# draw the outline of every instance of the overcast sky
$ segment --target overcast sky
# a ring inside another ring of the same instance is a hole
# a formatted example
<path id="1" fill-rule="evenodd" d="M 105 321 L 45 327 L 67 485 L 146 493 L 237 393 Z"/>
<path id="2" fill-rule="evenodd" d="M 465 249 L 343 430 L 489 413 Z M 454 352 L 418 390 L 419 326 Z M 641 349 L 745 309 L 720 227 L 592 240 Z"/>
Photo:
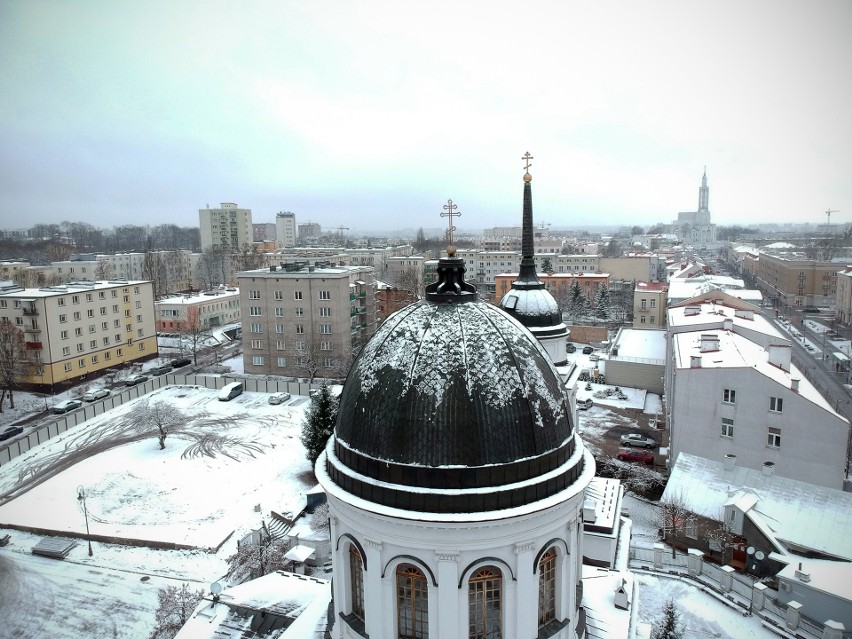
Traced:
<path id="1" fill-rule="evenodd" d="M 564 226 L 665 223 L 697 207 L 699 181 L 706 164 L 714 223 L 824 221 L 830 207 L 834 224 L 852 220 L 852 2 L 827 0 L 579 2 L 307 1 L 242 2 L 5 0 L 0 3 L 0 224 L 14 228 L 42 222 L 86 221 L 98 226 L 171 223 L 197 227 L 199 208 L 228 201 L 252 209 L 254 222 L 272 222 L 277 210 L 295 211 L 298 221 L 362 229 L 442 226 L 439 213 L 449 197 L 458 204 L 460 230 L 521 223 L 523 152 L 532 153 L 535 222 Z"/>

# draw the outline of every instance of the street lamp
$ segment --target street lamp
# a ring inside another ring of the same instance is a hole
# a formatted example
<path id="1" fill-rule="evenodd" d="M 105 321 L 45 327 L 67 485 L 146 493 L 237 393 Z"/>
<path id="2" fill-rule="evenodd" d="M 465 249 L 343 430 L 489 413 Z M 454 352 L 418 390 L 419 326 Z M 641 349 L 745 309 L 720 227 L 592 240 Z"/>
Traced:
<path id="1" fill-rule="evenodd" d="M 86 530 L 88 545 L 88 552 L 89 556 L 93 555 L 90 535 L 86 502 L 86 494 L 82 485 L 77 487 L 77 495 L 78 505 L 80 505 L 83 511 L 86 525 Z"/>

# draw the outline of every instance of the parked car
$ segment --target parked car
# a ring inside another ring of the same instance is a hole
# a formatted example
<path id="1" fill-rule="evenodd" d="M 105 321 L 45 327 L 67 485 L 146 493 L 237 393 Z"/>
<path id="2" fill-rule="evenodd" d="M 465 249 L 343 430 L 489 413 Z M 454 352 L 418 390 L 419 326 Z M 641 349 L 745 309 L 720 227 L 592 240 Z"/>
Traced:
<path id="1" fill-rule="evenodd" d="M 243 384 L 240 382 L 233 382 L 228 384 L 227 384 L 220 390 L 218 398 L 221 401 L 229 401 L 243 392 Z"/>
<path id="2" fill-rule="evenodd" d="M 803 312 L 806 313 L 820 313 L 820 309 L 814 306 L 807 306 L 803 308 Z"/>
<path id="3" fill-rule="evenodd" d="M 835 332 L 829 332 L 827 335 L 828 338 L 832 340 L 843 340 L 844 338 L 839 334 Z"/>
<path id="4" fill-rule="evenodd" d="M 590 354 L 592 353 L 594 349 L 590 346 L 586 346 L 582 349 L 582 353 L 585 354 Z"/>
<path id="5" fill-rule="evenodd" d="M 590 398 L 582 400 L 577 400 L 576 406 L 578 410 L 587 410 L 593 406 L 593 400 Z"/>
<path id="6" fill-rule="evenodd" d="M 74 399 L 67 399 L 59 402 L 52 407 L 52 412 L 56 414 L 62 414 L 78 408 L 82 405 L 82 401 Z"/>
<path id="7" fill-rule="evenodd" d="M 171 361 L 171 366 L 174 368 L 179 368 L 191 364 L 192 360 L 188 358 L 178 358 Z"/>
<path id="8" fill-rule="evenodd" d="M 23 432 L 23 428 L 18 426 L 14 426 L 8 428 L 0 434 L 0 441 L 8 439 L 14 436 Z"/>
<path id="9" fill-rule="evenodd" d="M 88 402 L 92 402 L 96 400 L 101 398 L 108 397 L 111 393 L 110 389 L 104 388 L 95 388 L 88 391 L 84 394 L 82 399 Z"/>
<path id="10" fill-rule="evenodd" d="M 269 404 L 274 405 L 280 404 L 291 399 L 290 393 L 284 392 L 278 392 L 270 395 L 268 402 Z"/>
<path id="11" fill-rule="evenodd" d="M 617 455 L 617 459 L 624 461 L 644 463 L 650 465 L 654 465 L 654 454 L 651 452 L 646 450 L 626 449 L 621 449 Z"/>
<path id="12" fill-rule="evenodd" d="M 652 438 L 639 433 L 633 433 L 620 436 L 620 442 L 622 446 L 644 448 L 650 449 L 656 447 L 657 441 Z"/>
<path id="13" fill-rule="evenodd" d="M 172 365 L 170 364 L 165 364 L 148 369 L 149 373 L 156 376 L 164 374 L 172 371 L 173 369 Z"/>
<path id="14" fill-rule="evenodd" d="M 573 343 L 569 342 L 566 346 L 566 352 L 570 353 L 574 353 L 576 351 L 576 347 Z"/>
<path id="15" fill-rule="evenodd" d="M 129 376 L 124 380 L 126 386 L 133 386 L 142 382 L 148 380 L 148 376 L 144 374 L 133 374 Z"/>

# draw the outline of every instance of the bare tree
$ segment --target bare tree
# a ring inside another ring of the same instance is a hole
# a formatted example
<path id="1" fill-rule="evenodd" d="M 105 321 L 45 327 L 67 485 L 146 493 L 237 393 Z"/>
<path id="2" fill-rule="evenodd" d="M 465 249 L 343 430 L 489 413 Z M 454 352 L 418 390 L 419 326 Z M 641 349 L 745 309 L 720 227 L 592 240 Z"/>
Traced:
<path id="1" fill-rule="evenodd" d="M 98 263 L 95 270 L 95 278 L 98 280 L 110 280 L 115 278 L 115 269 L 114 265 L 109 259 L 98 259 Z"/>
<path id="2" fill-rule="evenodd" d="M 187 317 L 180 319 L 177 323 L 177 331 L 180 336 L 182 349 L 186 343 L 193 357 L 194 365 L 198 365 L 197 357 L 199 350 L 204 347 L 206 343 L 212 336 L 203 322 L 198 308 L 190 305 L 187 309 Z"/>
<path id="3" fill-rule="evenodd" d="M 312 339 L 297 342 L 295 347 L 296 361 L 296 368 L 303 372 L 309 379 L 312 383 L 321 367 L 321 359 L 324 355 L 331 355 L 321 350 L 319 342 Z"/>
<path id="4" fill-rule="evenodd" d="M 423 277 L 416 268 L 410 267 L 402 269 L 396 276 L 392 278 L 391 284 L 397 288 L 413 294 L 418 299 L 422 298 L 424 291 L 424 284 Z"/>
<path id="5" fill-rule="evenodd" d="M 183 583 L 181 587 L 169 586 L 158 591 L 158 608 L 156 612 L 156 626 L 150 639 L 172 639 L 184 625 L 193 611 L 204 596 L 204 590 L 192 591 L 188 583 Z"/>
<path id="6" fill-rule="evenodd" d="M 0 323 L 0 412 L 2 412 L 3 402 L 8 394 L 10 408 L 14 409 L 14 403 L 13 390 L 19 387 L 21 380 L 31 374 L 33 365 L 33 356 L 27 348 L 24 332 L 5 317 Z"/>
<path id="7" fill-rule="evenodd" d="M 230 255 L 224 250 L 212 248 L 208 248 L 203 251 L 198 263 L 197 272 L 197 276 L 203 289 L 211 289 L 220 284 L 225 284 L 230 280 L 231 266 Z"/>
<path id="8" fill-rule="evenodd" d="M 159 252 L 146 251 L 142 266 L 142 272 L 143 278 L 152 281 L 153 296 L 155 300 L 159 300 L 165 295 L 168 290 L 168 275 L 165 261 Z"/>
<path id="9" fill-rule="evenodd" d="M 162 401 L 152 401 L 148 400 L 134 411 L 134 418 L 139 426 L 143 428 L 156 428 L 159 445 L 161 450 L 165 448 L 165 441 L 169 433 L 185 422 L 187 418 L 180 410 L 173 405 Z"/>
<path id="10" fill-rule="evenodd" d="M 237 551 L 227 559 L 229 568 L 227 575 L 230 580 L 239 583 L 248 579 L 256 578 L 277 570 L 285 570 L 292 567 L 292 562 L 283 558 L 286 553 L 290 548 L 289 540 L 272 537 L 268 531 L 264 522 L 260 530 L 256 531 L 251 540 L 245 543 L 238 543 Z"/>
<path id="11" fill-rule="evenodd" d="M 682 494 L 678 493 L 669 496 L 659 502 L 658 525 L 664 540 L 669 536 L 672 549 L 672 557 L 676 557 L 676 543 L 678 536 L 685 533 L 687 526 L 696 524 L 697 516 L 687 506 L 688 502 Z"/>
<path id="12" fill-rule="evenodd" d="M 264 255 L 258 251 L 256 246 L 252 244 L 244 244 L 232 257 L 235 271 L 243 271 L 257 269 L 262 267 L 264 263 Z"/>

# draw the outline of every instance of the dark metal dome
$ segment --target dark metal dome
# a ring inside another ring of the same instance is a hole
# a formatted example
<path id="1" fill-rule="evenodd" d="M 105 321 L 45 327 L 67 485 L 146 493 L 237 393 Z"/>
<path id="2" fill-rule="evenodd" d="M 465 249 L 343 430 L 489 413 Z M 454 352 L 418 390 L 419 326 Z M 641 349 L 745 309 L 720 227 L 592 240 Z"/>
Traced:
<path id="1" fill-rule="evenodd" d="M 466 290 L 459 290 L 456 299 L 438 284 L 425 299 L 390 316 L 360 353 L 347 379 L 341 395 L 333 445 L 329 447 L 327 470 L 331 479 L 353 494 L 385 505 L 429 512 L 472 512 L 517 506 L 555 493 L 572 484 L 582 469 L 582 454 L 577 457 L 569 406 L 561 380 L 541 345 L 521 324 L 494 306 L 478 300 Z M 443 267 L 456 262 L 463 273 L 462 260 L 441 260 Z M 440 495 L 445 488 L 460 494 Z M 459 493 L 458 489 L 475 489 L 469 494 Z"/>

